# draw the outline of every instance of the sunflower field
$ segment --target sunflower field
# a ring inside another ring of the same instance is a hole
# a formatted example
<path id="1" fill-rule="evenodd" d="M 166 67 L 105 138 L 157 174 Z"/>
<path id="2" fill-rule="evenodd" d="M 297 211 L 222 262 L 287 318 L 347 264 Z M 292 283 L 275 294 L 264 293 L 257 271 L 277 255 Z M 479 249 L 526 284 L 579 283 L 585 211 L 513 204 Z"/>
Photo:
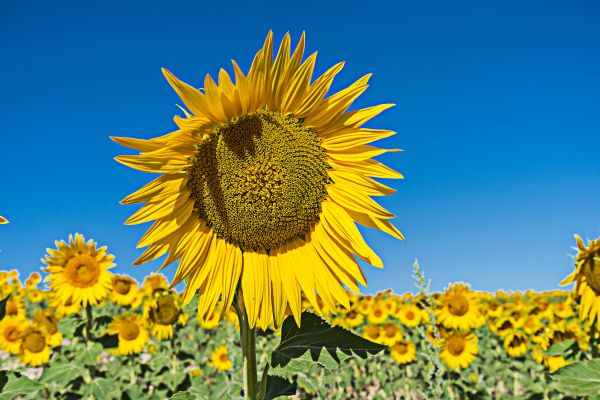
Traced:
<path id="1" fill-rule="evenodd" d="M 242 368 L 238 317 L 234 307 L 224 310 L 217 307 L 207 320 L 198 318 L 194 301 L 183 307 L 180 294 L 170 288 L 163 274 L 151 274 L 140 283 L 130 277 L 111 273 L 113 255 L 77 234 L 67 242 L 57 242 L 57 250 L 48 249 L 42 274 L 35 272 L 22 281 L 17 270 L 0 271 L 3 317 L 0 323 L 0 365 L 3 388 L 0 399 L 22 398 L 125 399 L 152 398 L 233 399 L 241 395 L 243 384 L 235 372 Z M 350 295 L 350 308 L 329 309 L 321 299 L 317 310 L 305 298 L 302 307 L 328 320 L 331 330 L 346 329 L 383 346 L 384 351 L 365 359 L 339 352 L 317 354 L 312 360 L 308 353 L 272 370 L 275 375 L 292 382 L 286 393 L 294 398 L 347 399 L 423 399 L 435 395 L 451 399 L 575 398 L 564 394 L 572 382 L 553 379 L 558 372 L 578 360 L 587 358 L 598 352 L 597 335 L 578 319 L 580 305 L 571 292 L 562 291 L 534 292 L 479 292 L 460 282 L 450 284 L 443 293 L 429 293 L 419 266 L 415 263 L 415 277 L 420 286 L 420 292 L 399 294 L 388 291 L 370 295 Z M 274 350 L 286 325 L 282 329 L 268 328 L 258 332 L 257 348 Z M 77 259 L 76 276 L 52 267 L 60 259 L 64 262 Z M 80 288 L 92 276 L 96 284 Z"/>

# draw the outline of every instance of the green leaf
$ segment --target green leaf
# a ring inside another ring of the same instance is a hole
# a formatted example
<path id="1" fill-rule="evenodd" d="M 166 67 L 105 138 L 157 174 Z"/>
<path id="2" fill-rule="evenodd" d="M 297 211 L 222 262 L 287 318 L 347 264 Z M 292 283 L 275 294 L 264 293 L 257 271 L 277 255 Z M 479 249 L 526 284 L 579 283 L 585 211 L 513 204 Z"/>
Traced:
<path id="1" fill-rule="evenodd" d="M 12 373 L 8 375 L 8 379 L 0 395 L 0 400 L 12 400 L 16 396 L 22 396 L 34 394 L 44 387 L 43 385 L 24 376 L 18 376 Z"/>
<path id="2" fill-rule="evenodd" d="M 583 396 L 594 395 L 600 393 L 600 359 L 594 359 L 572 364 L 562 368 L 551 376 L 558 384 L 559 390 L 566 394 Z"/>
<path id="3" fill-rule="evenodd" d="M 295 395 L 297 390 L 297 380 L 295 379 L 291 382 L 283 378 L 278 376 L 268 375 L 266 385 L 267 389 L 263 400 L 270 400 L 282 396 L 288 396 Z"/>
<path id="4" fill-rule="evenodd" d="M 574 339 L 568 339 L 557 343 L 551 346 L 544 354 L 549 357 L 561 356 L 565 356 L 574 349 L 574 347 L 578 342 Z"/>
<path id="5" fill-rule="evenodd" d="M 313 361 L 318 361 L 323 347 L 336 362 L 340 362 L 337 352 L 337 348 L 350 357 L 353 353 L 364 359 L 370 354 L 375 354 L 385 349 L 385 346 L 375 343 L 356 335 L 340 326 L 333 327 L 316 315 L 308 312 L 303 312 L 301 316 L 301 323 L 299 328 L 291 315 L 282 324 L 281 341 L 271 355 L 271 365 L 274 367 L 287 365 L 291 360 L 299 357 L 309 351 Z"/>
<path id="6" fill-rule="evenodd" d="M 102 351 L 102 346 L 98 343 L 91 343 L 86 345 L 85 349 L 80 353 L 76 355 L 76 359 L 83 365 L 97 365 L 98 361 L 98 357 Z"/>
<path id="7" fill-rule="evenodd" d="M 7 302 L 11 296 L 11 294 L 8 295 L 8 296 L 1 300 L 0 301 L 0 320 L 1 320 L 5 317 L 6 311 L 6 306 Z"/>
<path id="8" fill-rule="evenodd" d="M 203 400 L 208 399 L 208 398 L 204 396 L 197 393 L 186 391 L 176 392 L 172 397 L 171 395 L 170 400 Z"/>
<path id="9" fill-rule="evenodd" d="M 7 371 L 3 370 L 0 370 L 0 393 L 2 393 L 4 387 L 8 381 Z"/>
<path id="10" fill-rule="evenodd" d="M 317 360 L 314 360 L 309 352 L 306 353 L 297 358 L 290 360 L 288 364 L 279 367 L 274 370 L 276 371 L 280 368 L 292 373 L 307 372 L 311 367 L 316 366 L 330 370 L 336 369 L 339 365 L 337 360 L 345 360 L 353 357 L 346 355 L 339 351 L 336 352 L 337 357 L 335 358 L 328 352 L 321 352 Z"/>
<path id="11" fill-rule="evenodd" d="M 116 334 L 111 335 L 107 334 L 104 335 L 95 339 L 95 342 L 100 343 L 101 345 L 104 349 L 108 349 L 117 348 L 118 346 L 118 335 Z"/>
<path id="12" fill-rule="evenodd" d="M 83 394 L 87 396 L 92 396 L 96 399 L 114 399 L 121 398 L 121 391 L 117 384 L 114 380 L 103 378 L 95 378 L 91 383 L 84 385 L 83 390 Z"/>
<path id="13" fill-rule="evenodd" d="M 76 363 L 62 364 L 58 364 L 52 363 L 49 367 L 44 369 L 39 381 L 42 383 L 56 383 L 62 386 L 67 386 L 68 383 L 81 376 L 85 374 L 86 370 L 82 367 Z"/>

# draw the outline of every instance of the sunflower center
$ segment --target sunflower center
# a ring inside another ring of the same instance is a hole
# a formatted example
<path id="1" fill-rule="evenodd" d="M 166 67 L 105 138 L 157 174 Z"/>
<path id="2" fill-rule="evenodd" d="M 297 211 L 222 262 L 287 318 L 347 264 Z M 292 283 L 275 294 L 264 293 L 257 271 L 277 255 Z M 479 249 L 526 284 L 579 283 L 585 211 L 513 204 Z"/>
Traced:
<path id="1" fill-rule="evenodd" d="M 325 153 L 315 132 L 303 126 L 299 120 L 270 111 L 259 111 L 250 115 L 242 116 L 226 125 L 217 128 L 210 138 L 198 146 L 192 165 L 188 171 L 190 178 L 189 184 L 195 204 L 195 211 L 203 222 L 214 230 L 217 236 L 243 248 L 256 249 L 274 249 L 298 237 L 302 237 L 310 231 L 312 225 L 318 221 L 322 202 L 327 194 L 326 185 L 329 179 L 327 173 L 328 166 L 325 160 Z"/>
<path id="2" fill-rule="evenodd" d="M 385 333 L 386 337 L 391 338 L 395 337 L 397 332 L 397 331 L 396 327 L 392 325 L 388 325 L 385 329 Z"/>
<path id="3" fill-rule="evenodd" d="M 468 312 L 469 308 L 469 301 L 464 295 L 460 294 L 454 294 L 450 299 L 448 303 L 448 308 L 450 313 L 456 316 L 463 316 Z"/>
<path id="4" fill-rule="evenodd" d="M 514 347 L 512 348 L 518 347 L 525 343 L 526 341 L 525 337 L 524 337 L 521 335 L 515 335 L 512 339 L 509 344 L 509 347 Z"/>
<path id="5" fill-rule="evenodd" d="M 463 338 L 456 336 L 452 336 L 447 340 L 446 345 L 447 350 L 453 355 L 455 356 L 459 356 L 464 351 L 466 344 Z"/>
<path id="6" fill-rule="evenodd" d="M 138 324 L 133 321 L 126 321 L 128 322 L 123 322 L 123 323 L 119 328 L 119 332 L 121 336 L 122 337 L 126 340 L 130 341 L 135 339 L 139 336 L 140 330 L 140 328 Z"/>
<path id="7" fill-rule="evenodd" d="M 226 363 L 228 360 L 228 354 L 224 352 L 219 355 L 219 361 L 222 363 Z"/>
<path id="8" fill-rule="evenodd" d="M 67 263 L 65 267 L 65 270 L 69 277 L 72 285 L 80 288 L 92 286 L 97 283 L 100 275 L 100 268 L 97 261 L 92 257 L 86 254 L 80 254 L 71 258 Z"/>
<path id="9" fill-rule="evenodd" d="M 409 320 L 413 320 L 415 317 L 414 311 L 410 310 L 406 312 L 405 317 Z"/>
<path id="10" fill-rule="evenodd" d="M 408 351 L 408 345 L 404 343 L 398 343 L 394 346 L 394 350 L 398 353 L 403 355 L 407 353 Z"/>
<path id="11" fill-rule="evenodd" d="M 7 341 L 12 342 L 17 341 L 20 337 L 20 333 L 17 327 L 15 326 L 9 326 L 4 332 L 4 336 Z"/>
<path id="12" fill-rule="evenodd" d="M 158 299 L 156 308 L 154 310 L 154 321 L 162 325 L 171 325 L 175 323 L 179 317 L 180 311 L 172 298 L 168 297 L 163 297 Z"/>
<path id="13" fill-rule="evenodd" d="M 600 295 L 600 262 L 594 258 L 600 257 L 600 254 L 591 254 L 584 262 L 583 269 L 583 273 L 586 279 L 587 284 L 593 289 L 596 295 Z"/>
<path id="14" fill-rule="evenodd" d="M 130 281 L 121 279 L 117 279 L 114 283 L 113 287 L 116 292 L 121 295 L 125 295 L 129 293 L 131 288 L 132 284 Z"/>
<path id="15" fill-rule="evenodd" d="M 23 347 L 29 351 L 33 353 L 38 353 L 42 351 L 46 345 L 46 342 L 44 336 L 38 332 L 32 332 L 27 334 L 23 340 Z"/>

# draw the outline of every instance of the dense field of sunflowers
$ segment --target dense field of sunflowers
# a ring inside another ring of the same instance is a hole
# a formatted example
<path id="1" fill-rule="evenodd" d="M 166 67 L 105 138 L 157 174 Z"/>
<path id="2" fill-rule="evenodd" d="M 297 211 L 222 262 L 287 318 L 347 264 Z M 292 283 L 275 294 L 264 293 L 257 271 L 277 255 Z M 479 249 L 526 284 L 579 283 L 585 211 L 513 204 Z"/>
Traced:
<path id="1" fill-rule="evenodd" d="M 90 241 L 85 243 L 82 236 L 77 235 L 68 242 L 57 242 L 57 250 L 49 250 L 45 262 L 51 266 L 53 258 L 77 255 L 79 268 L 76 277 L 45 267 L 47 285 L 43 286 L 41 273 L 34 272 L 22 282 L 16 270 L 0 271 L 0 284 L 6 314 L 0 323 L 1 370 L 9 371 L 1 399 L 18 395 L 29 398 L 165 398 L 184 390 L 211 398 L 236 398 L 243 385 L 234 371 L 241 369 L 238 339 L 239 321 L 233 308 L 224 311 L 218 306 L 206 322 L 196 318 L 195 301 L 184 307 L 178 293 L 171 289 L 162 274 L 151 274 L 140 284 L 130 277 L 110 273 L 113 257 Z M 350 295 L 350 308 L 331 310 L 319 299 L 320 310 L 312 309 L 334 325 L 341 326 L 387 347 L 385 352 L 364 360 L 343 355 L 341 367 L 327 355 L 322 355 L 316 365 L 301 359 L 273 372 L 284 377 L 296 376 L 298 386 L 296 393 L 299 398 L 380 399 L 403 398 L 422 398 L 434 380 L 432 366 L 441 360 L 442 379 L 438 384 L 448 398 L 562 398 L 549 376 L 572 361 L 549 350 L 563 342 L 575 340 L 583 353 L 590 351 L 588 330 L 577 319 L 578 305 L 570 292 L 554 291 L 539 293 L 531 291 L 486 293 L 471 290 L 466 283 L 453 283 L 442 293 L 395 294 L 389 291 L 371 295 Z M 257 346 L 267 349 L 274 347 L 279 330 L 268 329 L 259 334 Z M 86 257 L 105 261 L 101 269 L 84 268 Z M 95 285 L 80 285 L 90 277 L 94 278 Z M 304 308 L 312 308 L 303 298 Z"/>

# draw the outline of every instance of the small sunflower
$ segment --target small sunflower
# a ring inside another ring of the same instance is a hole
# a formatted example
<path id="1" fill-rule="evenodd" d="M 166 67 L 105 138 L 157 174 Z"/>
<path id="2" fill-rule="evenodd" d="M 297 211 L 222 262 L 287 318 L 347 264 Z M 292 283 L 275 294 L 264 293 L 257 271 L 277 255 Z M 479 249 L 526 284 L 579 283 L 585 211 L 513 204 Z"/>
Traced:
<path id="1" fill-rule="evenodd" d="M 579 309 L 579 316 L 582 321 L 587 320 L 589 325 L 596 323 L 596 328 L 600 330 L 600 318 L 597 317 L 600 310 L 600 238 L 592 241 L 588 241 L 588 247 L 585 246 L 580 236 L 575 235 L 577 245 L 578 253 L 575 257 L 575 270 L 561 282 L 561 285 L 566 285 L 575 282 L 574 293 L 581 298 L 581 303 Z"/>
<path id="2" fill-rule="evenodd" d="M 32 289 L 27 291 L 26 295 L 29 300 L 33 303 L 39 303 L 44 300 L 45 297 L 44 292 L 38 289 Z"/>
<path id="3" fill-rule="evenodd" d="M 33 316 L 32 320 L 37 326 L 45 330 L 47 340 L 50 347 L 56 347 L 61 345 L 63 339 L 63 335 L 58 329 L 58 318 L 50 311 L 39 311 Z"/>
<path id="4" fill-rule="evenodd" d="M 50 358 L 50 346 L 46 332 L 42 329 L 30 325 L 24 331 L 20 348 L 19 357 L 21 362 L 30 366 L 34 367 L 42 365 L 48 362 Z"/>
<path id="5" fill-rule="evenodd" d="M 416 359 L 416 348 L 413 342 L 409 340 L 400 340 L 395 343 L 390 349 L 390 354 L 393 359 L 400 364 L 406 364 L 411 362 Z"/>
<path id="6" fill-rule="evenodd" d="M 26 316 L 26 312 L 24 302 L 20 295 L 12 295 L 7 301 L 5 305 L 5 315 L 24 319 Z"/>
<path id="7" fill-rule="evenodd" d="M 148 329 L 143 318 L 136 314 L 131 313 L 115 316 L 113 320 L 107 328 L 107 333 L 118 335 L 118 347 L 115 352 L 116 354 L 123 355 L 127 355 L 141 353 L 149 339 Z"/>
<path id="8" fill-rule="evenodd" d="M 7 224 L 9 221 L 3 217 L 1 215 L 0 217 L 0 224 Z"/>
<path id="9" fill-rule="evenodd" d="M 221 310 L 217 308 L 216 308 L 207 319 L 204 320 L 200 319 L 199 322 L 200 326 L 204 329 L 210 330 L 213 329 L 217 328 L 219 326 L 220 320 Z"/>
<path id="10" fill-rule="evenodd" d="M 137 288 L 137 282 L 133 279 L 127 276 L 121 275 L 113 275 L 112 282 L 112 291 L 110 294 L 110 300 L 117 304 L 125 306 L 129 306 L 133 305 L 138 291 Z"/>
<path id="11" fill-rule="evenodd" d="M 355 328 L 363 324 L 364 319 L 364 315 L 358 312 L 354 309 L 352 309 L 350 310 L 344 314 L 344 318 L 347 326 L 350 328 Z"/>
<path id="12" fill-rule="evenodd" d="M 391 323 L 385 323 L 381 328 L 380 335 L 379 339 L 381 343 L 388 346 L 392 345 L 398 341 L 403 338 L 404 334 L 401 328 L 396 325 L 397 324 Z"/>
<path id="13" fill-rule="evenodd" d="M 160 340 L 170 339 L 174 333 L 174 324 L 181 323 L 187 321 L 187 318 L 182 311 L 179 299 L 170 290 L 163 290 L 155 293 L 154 298 L 147 302 L 146 308 L 144 314 L 150 322 L 151 326 L 152 335 L 156 337 Z"/>
<path id="14" fill-rule="evenodd" d="M 377 343 L 381 342 L 381 330 L 379 326 L 377 325 L 369 324 L 364 327 L 362 334 L 363 337 L 373 342 Z"/>
<path id="15" fill-rule="evenodd" d="M 440 358 L 448 368 L 456 370 L 467 368 L 474 360 L 479 351 L 477 338 L 473 333 L 454 331 L 446 336 L 444 339 L 444 346 L 440 354 Z"/>
<path id="16" fill-rule="evenodd" d="M 113 262 L 114 256 L 107 254 L 107 247 L 96 248 L 96 243 L 90 240 L 86 243 L 83 236 L 78 233 L 74 237 L 70 234 L 68 244 L 64 241 L 56 241 L 57 250 L 47 249 L 47 256 L 41 261 L 48 266 L 42 269 L 50 274 L 46 279 L 57 300 L 63 303 L 71 302 L 80 304 L 83 306 L 99 304 L 111 291 L 111 274 L 108 270 L 114 266 Z"/>
<path id="17" fill-rule="evenodd" d="M 412 328 L 418 326 L 421 322 L 422 317 L 423 313 L 417 306 L 411 303 L 407 303 L 409 304 L 404 304 L 398 307 L 398 309 L 395 315 L 405 327 Z"/>
<path id="18" fill-rule="evenodd" d="M 207 318 L 220 299 L 228 309 L 240 282 L 250 327 L 280 326 L 288 308 L 298 323 L 302 312 L 301 293 L 305 294 L 314 310 L 321 310 L 316 299 L 321 298 L 328 310 L 335 310 L 337 303 L 349 308 L 348 294 L 344 286 L 355 292 L 367 282 L 355 257 L 377 267 L 383 267 L 381 260 L 365 242 L 355 223 L 383 231 L 402 240 L 402 234 L 388 221 L 395 216 L 371 198 L 396 192 L 371 178 L 403 178 L 400 174 L 372 158 L 394 150 L 381 149 L 367 144 L 394 135 L 394 131 L 365 128 L 361 126 L 393 104 L 385 104 L 348 111 L 355 99 L 366 90 L 370 74 L 364 76 L 347 88 L 327 97 L 332 81 L 344 65 L 340 62 L 312 82 L 316 52 L 302 62 L 305 45 L 304 33 L 292 55 L 289 33 L 285 35 L 277 54 L 273 57 L 273 33 L 269 32 L 262 49 L 258 51 L 246 76 L 234 61 L 235 83 L 224 69 L 219 70 L 218 83 L 208 74 L 201 91 L 183 82 L 166 70 L 162 71 L 189 111 L 175 118 L 178 130 L 150 140 L 115 137 L 111 139 L 124 146 L 138 150 L 141 154 L 117 156 L 117 161 L 136 170 L 163 174 L 123 200 L 123 204 L 146 203 L 127 220 L 127 225 L 155 221 L 137 245 L 147 248 L 134 264 L 145 263 L 169 253 L 164 266 L 180 260 L 171 287 L 186 280 L 182 303 L 187 304 L 199 290 L 198 311 L 201 319 Z"/>
<path id="19" fill-rule="evenodd" d="M 13 354 L 19 354 L 24 328 L 26 324 L 22 318 L 7 316 L 0 321 L 0 349 Z"/>
<path id="20" fill-rule="evenodd" d="M 383 302 L 376 302 L 372 307 L 367 317 L 369 323 L 374 324 L 380 324 L 386 321 L 389 315 L 388 311 Z"/>
<path id="21" fill-rule="evenodd" d="M 216 348 L 211 355 L 211 364 L 219 371 L 224 371 L 231 370 L 233 366 L 232 362 L 229 358 L 228 353 L 228 349 L 226 345 L 223 345 Z"/>
<path id="22" fill-rule="evenodd" d="M 505 336 L 503 345 L 508 355 L 515 358 L 523 356 L 527 353 L 528 345 L 529 341 L 526 335 L 518 331 L 514 331 Z"/>
<path id="23" fill-rule="evenodd" d="M 450 329 L 468 330 L 482 325 L 485 321 L 478 309 L 479 305 L 476 294 L 471 292 L 468 285 L 461 283 L 456 283 L 450 285 L 446 290 L 440 300 L 440 308 L 437 310 L 439 323 Z"/>
<path id="24" fill-rule="evenodd" d="M 52 307 L 58 315 L 62 317 L 77 313 L 81 310 L 81 302 L 75 302 L 70 298 L 66 300 L 66 302 L 61 301 L 51 296 L 50 299 L 50 303 Z"/>

